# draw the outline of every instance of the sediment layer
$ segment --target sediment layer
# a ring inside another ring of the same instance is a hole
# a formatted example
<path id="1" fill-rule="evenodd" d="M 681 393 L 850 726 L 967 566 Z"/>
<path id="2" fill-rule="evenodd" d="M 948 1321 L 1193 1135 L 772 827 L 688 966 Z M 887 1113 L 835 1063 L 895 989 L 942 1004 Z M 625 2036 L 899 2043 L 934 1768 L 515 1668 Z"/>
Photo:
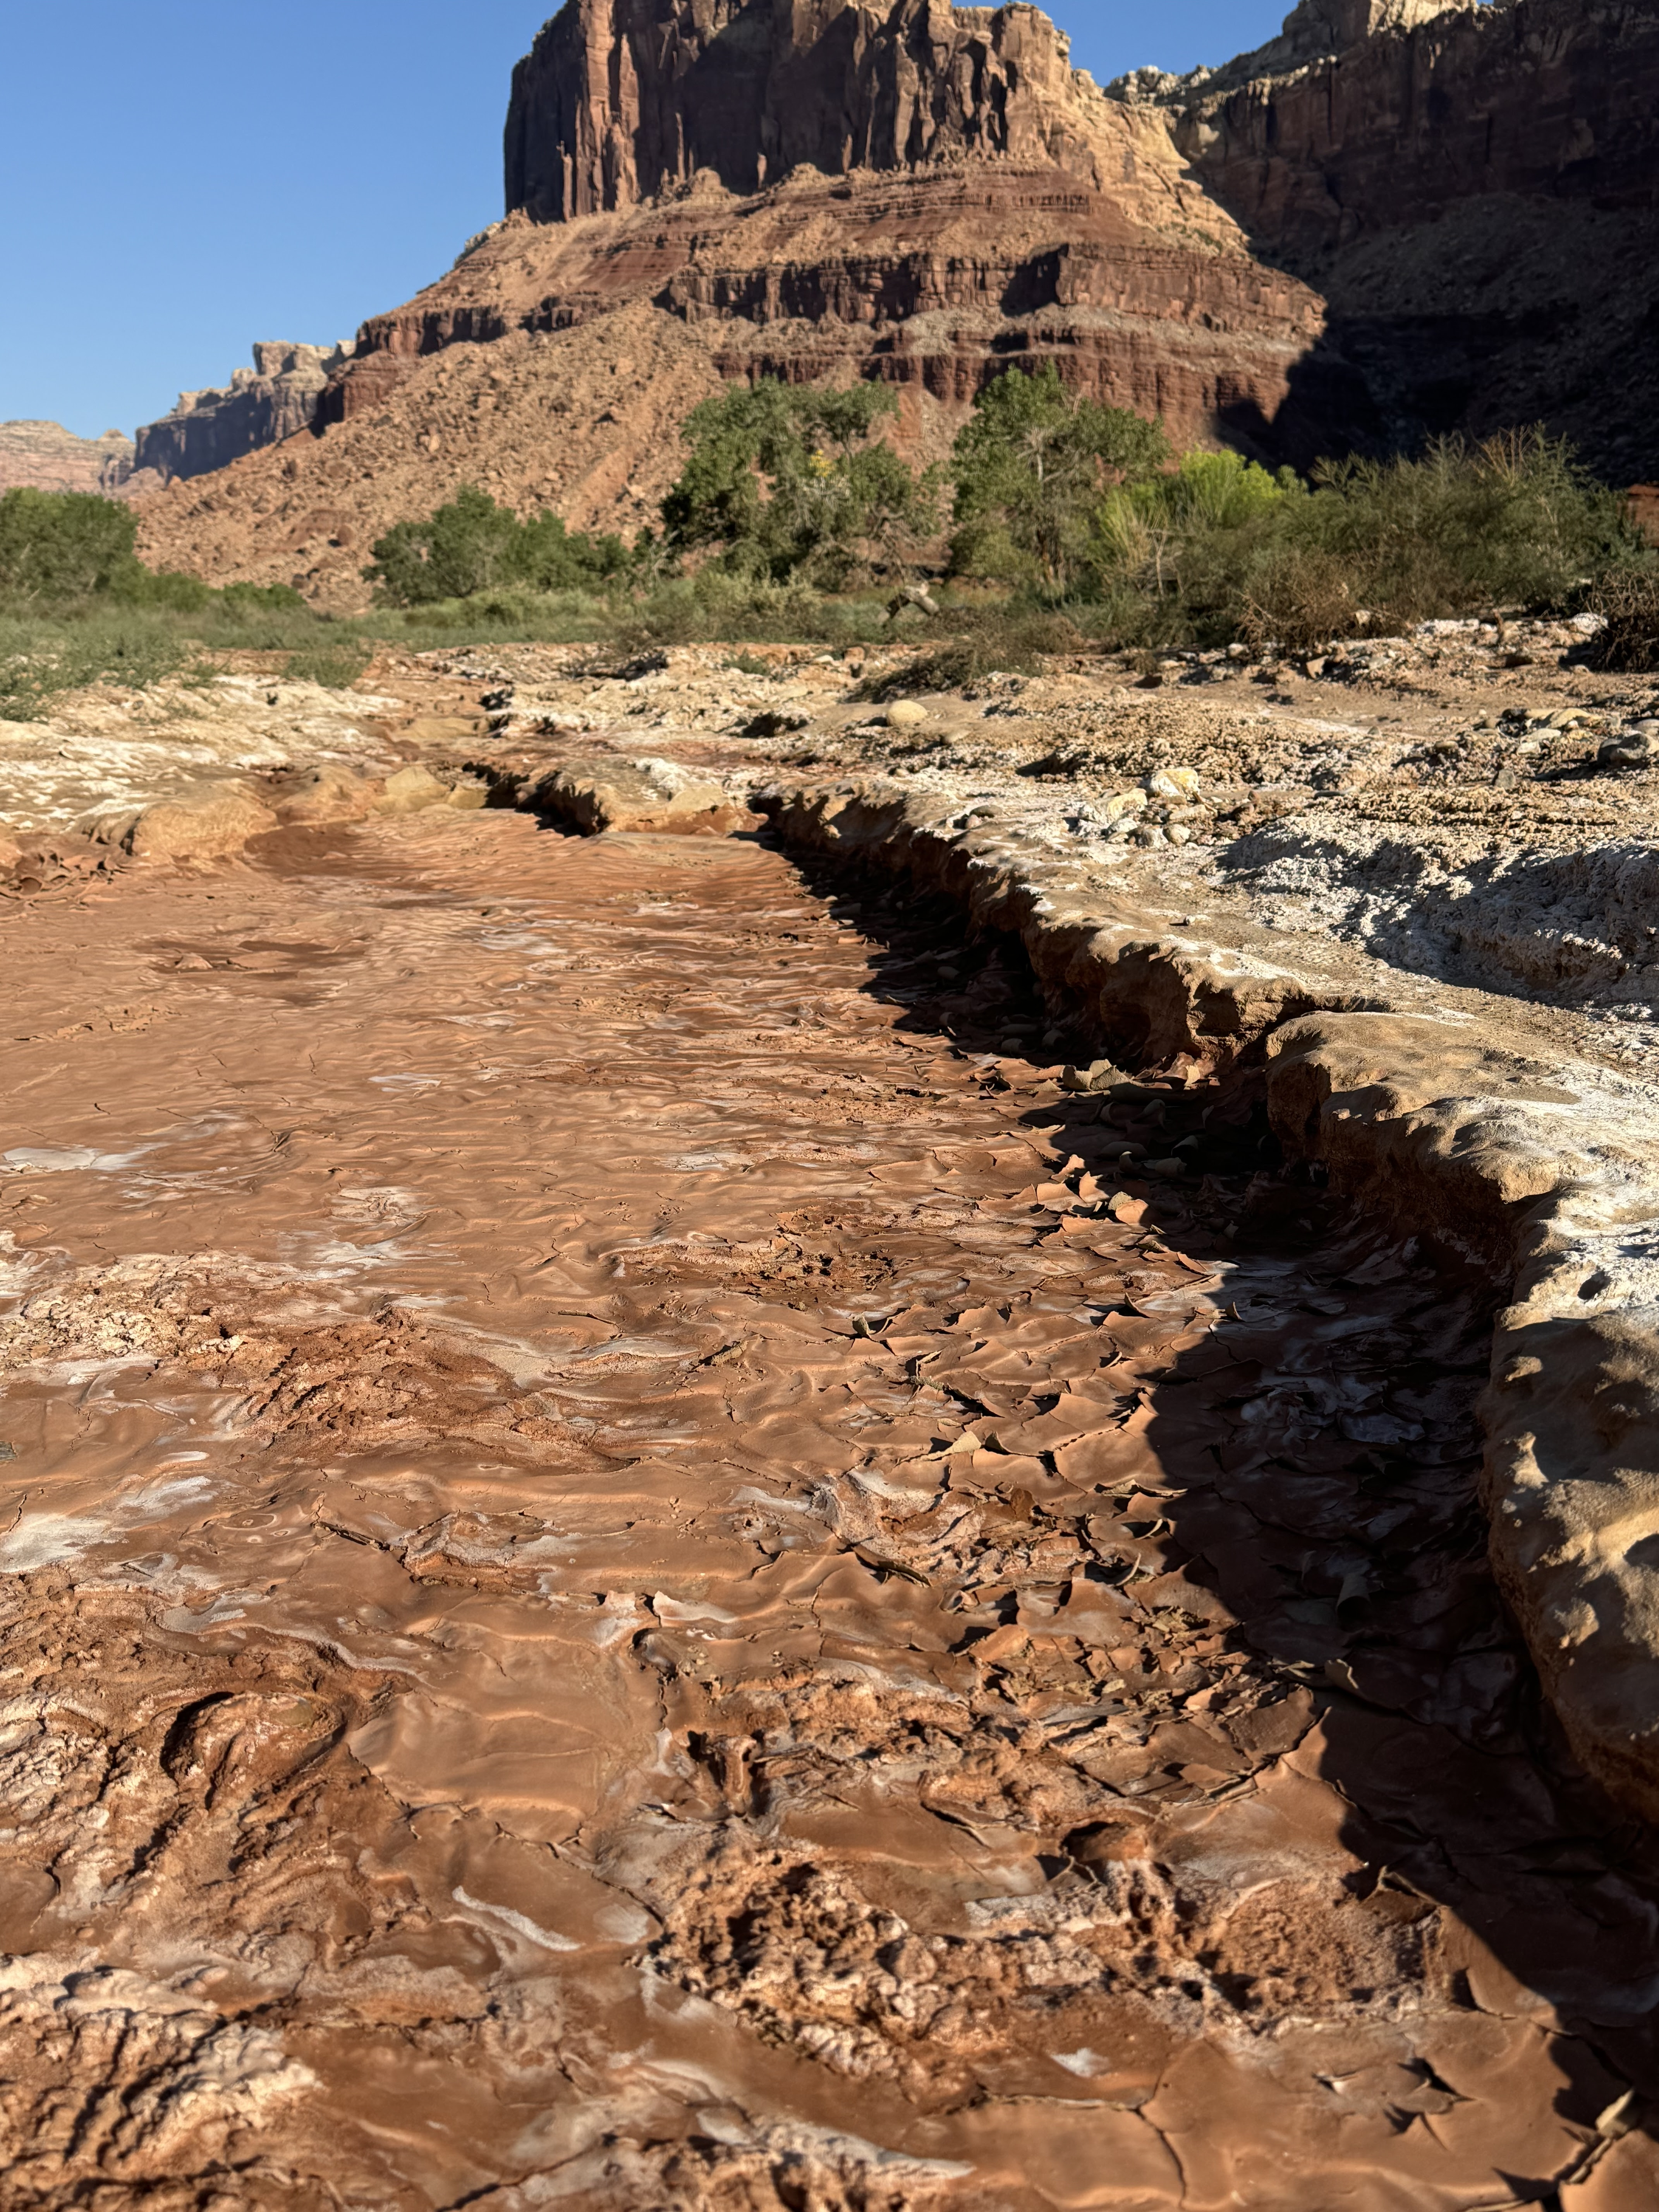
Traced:
<path id="1" fill-rule="evenodd" d="M 999 1040 L 1044 1018 L 1020 944 L 891 877 L 893 895 L 749 839 L 550 835 L 523 813 L 431 808 L 358 826 L 270 831 L 210 873 L 154 869 L 6 913 L 14 1069 L 0 1144 L 3 1717 L 0 2140 L 19 2206 L 377 2208 L 823 2212 L 1175 2211 L 1198 2193 L 1258 2212 L 1492 2202 L 1526 2174 L 1576 2211 L 1652 2192 L 1656 2153 L 1636 2102 L 1655 2085 L 1651 1869 L 1529 1714 L 1527 1675 L 1469 1529 L 1486 1289 L 1265 1158 L 1249 1073 L 1146 1081 L 1109 1121 Z M 1133 1199 L 1111 1177 L 1131 1128 L 1204 1162 Z M 988 920 L 1016 921 L 1014 870 L 984 854 Z"/>

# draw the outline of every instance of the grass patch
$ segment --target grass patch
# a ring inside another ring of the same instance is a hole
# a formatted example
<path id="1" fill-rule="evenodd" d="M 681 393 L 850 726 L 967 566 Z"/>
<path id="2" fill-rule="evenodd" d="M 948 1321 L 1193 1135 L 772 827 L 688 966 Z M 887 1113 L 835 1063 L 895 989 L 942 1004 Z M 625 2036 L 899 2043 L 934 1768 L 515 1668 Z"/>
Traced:
<path id="1" fill-rule="evenodd" d="M 0 614 L 0 719 L 24 721 L 40 719 L 63 693 L 100 683 L 137 690 L 176 675 L 196 659 L 197 653 L 174 619 L 139 609 L 100 609 L 78 618 L 51 615 Z"/>
<path id="2" fill-rule="evenodd" d="M 1089 641 L 1066 614 L 1012 605 L 946 611 L 938 620 L 949 634 L 927 643 L 902 666 L 868 678 L 857 689 L 857 697 L 880 702 L 905 694 L 963 689 L 996 673 L 1026 674 L 1039 672 L 1045 657 L 1089 650 Z"/>

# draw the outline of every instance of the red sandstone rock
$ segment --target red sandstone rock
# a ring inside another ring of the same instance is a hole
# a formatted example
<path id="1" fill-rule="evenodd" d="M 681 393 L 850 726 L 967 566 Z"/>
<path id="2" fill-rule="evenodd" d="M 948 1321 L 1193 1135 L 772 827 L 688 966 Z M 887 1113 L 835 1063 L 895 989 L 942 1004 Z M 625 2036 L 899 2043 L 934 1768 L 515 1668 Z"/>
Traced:
<path id="1" fill-rule="evenodd" d="M 329 349 L 286 342 L 260 342 L 252 347 L 254 367 L 234 371 L 229 386 L 183 392 L 170 414 L 138 429 L 135 465 L 164 482 L 216 471 L 244 454 L 289 438 L 310 427 L 330 374 L 351 356 L 349 345 Z"/>
<path id="2" fill-rule="evenodd" d="M 370 319 L 317 400 L 316 436 L 239 462 L 203 490 L 144 502 L 143 546 L 151 557 L 220 577 L 291 581 L 334 605 L 361 604 L 366 549 L 386 526 L 476 482 L 523 510 L 553 504 L 577 527 L 640 528 L 679 467 L 678 422 L 720 380 L 884 378 L 902 391 L 897 440 L 918 457 L 939 458 L 982 383 L 1007 367 L 1054 361 L 1076 389 L 1164 418 L 1177 441 L 1227 441 L 1276 460 L 1545 422 L 1622 482 L 1659 473 L 1647 362 L 1659 301 L 1659 225 L 1653 206 L 1659 110 L 1659 20 L 1629 0 L 1520 0 L 1503 9 L 1407 0 L 1303 0 L 1278 40 L 1224 70 L 1177 82 L 1143 71 L 1105 94 L 1069 65 L 1064 38 L 1031 7 L 953 10 L 940 0 L 903 0 L 889 13 L 859 0 L 568 0 L 515 73 L 507 138 L 507 216 L 408 306 Z"/>

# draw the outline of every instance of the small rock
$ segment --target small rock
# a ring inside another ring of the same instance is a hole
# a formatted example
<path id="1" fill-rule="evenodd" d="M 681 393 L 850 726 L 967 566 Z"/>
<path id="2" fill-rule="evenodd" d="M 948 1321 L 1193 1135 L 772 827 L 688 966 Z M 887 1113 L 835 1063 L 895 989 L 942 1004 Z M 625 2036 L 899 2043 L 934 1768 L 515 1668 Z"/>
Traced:
<path id="1" fill-rule="evenodd" d="M 153 859 L 209 859 L 240 851 L 251 837 L 277 828 L 277 817 L 239 783 L 227 782 L 202 786 L 145 808 L 123 820 L 108 818 L 92 826 L 91 833 L 98 842 L 117 844 L 133 857 Z"/>
<path id="2" fill-rule="evenodd" d="M 885 711 L 884 719 L 887 727 L 897 730 L 912 730 L 919 727 L 928 720 L 927 709 L 915 701 L 898 700 L 889 705 Z"/>
<path id="3" fill-rule="evenodd" d="M 380 787 L 372 780 L 343 767 L 332 766 L 304 771 L 279 783 L 271 800 L 283 823 L 299 826 L 333 821 L 360 819 L 369 811 Z"/>
<path id="4" fill-rule="evenodd" d="M 448 801 L 450 788 L 423 767 L 412 763 L 387 778 L 382 795 L 376 803 L 376 811 L 390 814 L 406 814 Z"/>
<path id="5" fill-rule="evenodd" d="M 1650 754 L 1645 739 L 1632 734 L 1607 739 L 1600 746 L 1597 757 L 1599 765 L 1604 768 L 1619 769 L 1639 768 L 1648 764 Z"/>
<path id="6" fill-rule="evenodd" d="M 1152 796 L 1168 799 L 1189 799 L 1196 796 L 1200 786 L 1200 780 L 1196 771 L 1186 767 L 1158 769 L 1147 780 L 1146 789 Z"/>

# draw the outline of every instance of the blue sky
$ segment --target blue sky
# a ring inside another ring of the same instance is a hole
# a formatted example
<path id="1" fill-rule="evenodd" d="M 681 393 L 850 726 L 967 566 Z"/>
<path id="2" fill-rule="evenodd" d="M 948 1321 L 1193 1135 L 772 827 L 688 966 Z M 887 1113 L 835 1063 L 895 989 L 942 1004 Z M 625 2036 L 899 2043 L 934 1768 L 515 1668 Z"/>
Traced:
<path id="1" fill-rule="evenodd" d="M 225 382 L 256 337 L 333 341 L 441 274 L 466 238 L 501 214 L 500 138 L 511 69 L 551 8 L 532 0 L 288 0 L 276 10 L 219 0 L 20 0 L 7 13 L 0 113 L 0 419 L 46 416 L 86 436 L 149 420 L 169 408 L 179 389 Z M 1060 0 L 1050 10 L 1073 38 L 1073 59 L 1103 81 L 1143 63 L 1180 70 L 1243 52 L 1276 30 L 1288 0 L 1168 0 L 1154 9 L 1109 0 Z"/>

